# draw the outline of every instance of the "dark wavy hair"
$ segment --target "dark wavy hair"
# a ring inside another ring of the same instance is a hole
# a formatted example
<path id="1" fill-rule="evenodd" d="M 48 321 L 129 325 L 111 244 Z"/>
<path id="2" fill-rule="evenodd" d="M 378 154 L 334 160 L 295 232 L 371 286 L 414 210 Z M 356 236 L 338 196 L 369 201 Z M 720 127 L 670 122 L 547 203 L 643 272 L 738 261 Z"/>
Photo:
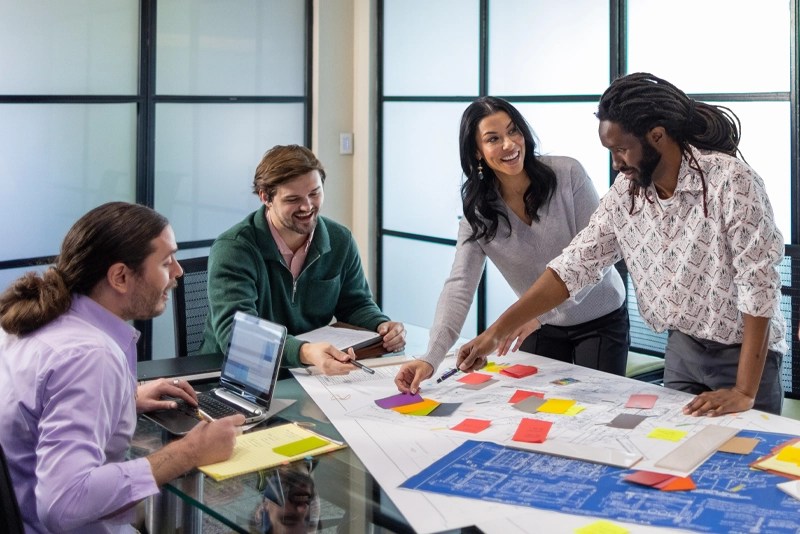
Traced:
<path id="1" fill-rule="evenodd" d="M 601 97 L 596 115 L 599 120 L 614 122 L 627 132 L 637 137 L 641 143 L 646 143 L 646 134 L 655 127 L 661 126 L 680 147 L 684 156 L 689 158 L 689 165 L 700 174 L 703 187 L 704 211 L 707 216 L 705 175 L 689 149 L 689 145 L 701 149 L 721 152 L 736 157 L 740 138 L 740 122 L 737 116 L 728 108 L 695 101 L 672 84 L 649 73 L 639 72 L 620 77 L 611 84 Z M 632 213 L 635 196 L 640 193 L 640 187 L 631 180 L 630 192 Z"/>
<path id="2" fill-rule="evenodd" d="M 40 276 L 34 272 L 27 273 L 13 283 L 0 297 L 0 326 L 10 334 L 22 335 L 32 332 L 54 320 L 70 309 L 72 293 L 87 295 L 107 274 L 109 268 L 116 263 L 123 263 L 138 274 L 144 262 L 153 250 L 153 240 L 160 235 L 168 224 L 167 219 L 150 208 L 141 205 L 122 202 L 109 202 L 91 210 L 79 219 L 70 229 L 65 237 L 55 264 Z"/>
<path id="3" fill-rule="evenodd" d="M 483 180 L 479 179 L 477 170 L 478 160 L 477 132 L 479 123 L 483 118 L 501 111 L 507 113 L 516 127 L 523 135 L 525 143 L 525 153 L 523 168 L 530 180 L 530 184 L 523 196 L 526 214 L 534 221 L 539 221 L 539 210 L 548 204 L 556 188 L 556 176 L 553 170 L 537 158 L 534 136 L 527 122 L 518 110 L 510 103 L 499 98 L 486 96 L 473 101 L 463 113 L 460 125 L 459 140 L 461 166 L 466 179 L 462 184 L 461 191 L 464 215 L 472 230 L 471 240 L 484 238 L 490 241 L 495 238 L 501 216 L 509 224 L 508 218 L 504 210 L 498 209 L 497 202 L 500 198 L 497 185 L 498 179 L 490 167 L 483 166 Z"/>

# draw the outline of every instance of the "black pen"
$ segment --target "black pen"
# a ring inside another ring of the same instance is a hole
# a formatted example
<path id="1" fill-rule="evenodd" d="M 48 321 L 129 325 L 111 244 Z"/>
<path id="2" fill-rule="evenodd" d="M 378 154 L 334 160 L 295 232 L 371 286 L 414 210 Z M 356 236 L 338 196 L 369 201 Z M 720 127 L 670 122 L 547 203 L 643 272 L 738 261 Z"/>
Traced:
<path id="1" fill-rule="evenodd" d="M 456 374 L 459 370 L 458 368 L 454 368 L 447 371 L 441 376 L 437 379 L 437 383 L 440 383 L 450 377 Z"/>
<path id="2" fill-rule="evenodd" d="M 371 374 L 375 374 L 375 371 L 371 368 L 361 363 L 354 359 L 351 359 L 349 363 L 350 363 L 363 370 Z"/>

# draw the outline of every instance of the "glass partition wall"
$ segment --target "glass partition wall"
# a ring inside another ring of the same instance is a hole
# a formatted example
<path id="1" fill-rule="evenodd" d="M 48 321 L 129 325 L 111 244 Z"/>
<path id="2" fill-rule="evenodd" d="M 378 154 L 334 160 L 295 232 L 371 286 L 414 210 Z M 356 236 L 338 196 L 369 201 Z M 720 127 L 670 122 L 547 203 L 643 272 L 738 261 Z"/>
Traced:
<path id="1" fill-rule="evenodd" d="M 250 190 L 254 168 L 267 148 L 279 143 L 310 144 L 310 48 L 311 0 L 239 0 L 235 8 L 223 0 L 87 0 L 80 2 L 39 0 L 0 3 L 0 156 L 0 180 L 2 191 L 0 222 L 7 230 L 0 244 L 0 291 L 26 270 L 47 268 L 68 228 L 86 211 L 108 200 L 122 200 L 150 205 L 169 218 L 180 246 L 179 258 L 204 255 L 215 237 L 257 207 L 257 199 Z M 140 359 L 172 356 L 172 352 L 153 354 L 152 346 L 173 347 L 172 311 L 168 309 L 159 319 L 141 323 Z"/>
<path id="2" fill-rule="evenodd" d="M 563 3 L 544 0 L 379 0 L 380 47 L 379 112 L 379 287 L 383 309 L 395 319 L 427 326 L 431 324 L 438 296 L 450 269 L 461 211 L 460 190 L 462 179 L 458 151 L 458 127 L 461 113 L 472 100 L 483 95 L 499 96 L 515 103 L 537 134 L 540 153 L 572 156 L 582 163 L 602 196 L 615 176 L 607 152 L 598 141 L 595 111 L 600 96 L 613 78 L 631 72 L 646 71 L 669 80 L 695 98 L 731 108 L 742 121 L 741 153 L 765 180 L 779 226 L 788 245 L 800 240 L 800 205 L 798 201 L 797 0 L 744 1 L 572 0 Z M 472 337 L 498 317 L 516 298 L 497 270 L 488 265 L 461 336 Z M 655 354 L 662 353 L 666 334 L 656 335 L 640 321 L 629 281 L 629 306 L 634 350 Z M 795 371 L 790 353 L 785 363 L 784 382 L 791 393 L 793 380 L 800 383 L 800 360 Z M 797 320 L 789 322 L 792 349 L 796 351 Z M 786 314 L 798 308 L 787 295 Z M 786 295 L 796 291 L 787 281 Z"/>

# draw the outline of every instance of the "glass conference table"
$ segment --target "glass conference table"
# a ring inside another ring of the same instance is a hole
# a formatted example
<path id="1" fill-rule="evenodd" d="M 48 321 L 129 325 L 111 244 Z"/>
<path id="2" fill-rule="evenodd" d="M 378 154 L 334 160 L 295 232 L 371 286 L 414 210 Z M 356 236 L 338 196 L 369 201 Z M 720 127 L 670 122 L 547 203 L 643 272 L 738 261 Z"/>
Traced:
<path id="1" fill-rule="evenodd" d="M 203 532 L 204 514 L 216 520 L 221 532 L 281 532 L 286 530 L 305 532 L 414 532 L 407 522 L 381 489 L 351 449 L 346 448 L 276 468 L 217 482 L 195 470 L 164 486 L 161 493 L 146 502 L 148 532 Z M 292 376 L 278 381 L 275 398 L 290 399 L 296 401 L 264 425 L 273 425 L 291 421 L 300 423 L 328 437 L 341 441 L 341 436 L 320 409 Z M 142 456 L 160 447 L 170 436 L 153 423 L 140 417 L 131 447 L 131 456 Z M 427 330 L 407 327 L 409 333 L 406 354 L 419 353 L 421 347 L 427 340 Z M 159 375 L 142 361 L 139 378 L 153 378 Z M 217 381 L 207 379 L 194 383 L 198 389 L 212 387 Z M 179 365 L 190 358 L 173 359 L 168 365 Z M 303 521 L 309 525 L 305 528 L 300 528 Z"/>

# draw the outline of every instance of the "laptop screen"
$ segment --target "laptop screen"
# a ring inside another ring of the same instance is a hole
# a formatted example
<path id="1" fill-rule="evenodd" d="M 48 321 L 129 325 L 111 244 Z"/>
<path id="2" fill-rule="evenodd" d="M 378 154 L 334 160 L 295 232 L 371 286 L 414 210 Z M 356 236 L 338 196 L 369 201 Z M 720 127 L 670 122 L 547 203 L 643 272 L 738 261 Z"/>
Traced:
<path id="1" fill-rule="evenodd" d="M 233 320 L 231 341 L 221 372 L 220 380 L 223 386 L 245 393 L 253 397 L 268 406 L 279 371 L 286 335 L 286 327 L 237 311 Z"/>

